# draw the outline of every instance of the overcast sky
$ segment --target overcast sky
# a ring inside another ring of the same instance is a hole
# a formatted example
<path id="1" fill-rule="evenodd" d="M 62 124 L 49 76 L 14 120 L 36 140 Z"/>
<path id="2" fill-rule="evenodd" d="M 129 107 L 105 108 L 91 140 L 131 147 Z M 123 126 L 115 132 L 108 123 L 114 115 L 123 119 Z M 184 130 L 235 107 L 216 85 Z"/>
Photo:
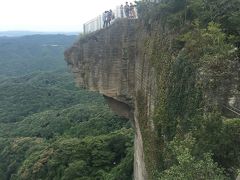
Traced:
<path id="1" fill-rule="evenodd" d="M 127 0 L 0 0 L 0 31 L 15 30 L 41 31 L 75 31 L 79 32 L 82 28 L 82 24 L 87 21 L 95 17 L 100 14 L 105 10 L 110 9 L 114 9 L 118 5 L 125 2 Z"/>

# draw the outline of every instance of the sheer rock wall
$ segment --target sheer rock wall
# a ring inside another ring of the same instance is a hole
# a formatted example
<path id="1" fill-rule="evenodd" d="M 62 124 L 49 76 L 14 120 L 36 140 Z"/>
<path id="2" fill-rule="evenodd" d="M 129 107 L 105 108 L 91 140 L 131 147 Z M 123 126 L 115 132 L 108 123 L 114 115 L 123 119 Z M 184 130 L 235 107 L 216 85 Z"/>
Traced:
<path id="1" fill-rule="evenodd" d="M 144 32 L 140 28 L 135 20 L 122 19 L 117 21 L 109 27 L 83 37 L 65 52 L 65 58 L 75 76 L 76 82 L 80 85 L 92 91 L 97 91 L 104 95 L 110 107 L 119 115 L 124 116 L 132 120 L 135 128 L 134 167 L 134 179 L 140 180 L 147 179 L 147 174 L 144 159 L 143 140 L 142 133 L 143 127 L 139 121 L 141 115 L 139 112 L 138 104 L 144 103 L 144 108 L 147 112 L 146 117 L 149 121 L 146 121 L 153 130 L 154 128 L 153 123 L 151 123 L 151 117 L 154 106 L 154 94 L 155 87 L 154 72 L 145 54 L 141 49 L 144 49 Z M 145 98 L 137 98 L 139 93 Z"/>

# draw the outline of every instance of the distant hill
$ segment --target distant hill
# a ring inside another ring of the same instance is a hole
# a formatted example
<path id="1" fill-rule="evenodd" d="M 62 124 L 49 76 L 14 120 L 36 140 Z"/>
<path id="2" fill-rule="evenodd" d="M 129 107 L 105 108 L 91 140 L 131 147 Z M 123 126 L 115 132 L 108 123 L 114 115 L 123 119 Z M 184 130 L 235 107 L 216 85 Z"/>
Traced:
<path id="1" fill-rule="evenodd" d="M 56 70 L 60 68 L 66 68 L 66 63 L 64 62 L 64 58 L 63 54 L 65 49 L 71 45 L 77 38 L 77 36 L 73 35 L 32 35 L 31 36 L 13 37 L 0 37 L 0 76 L 14 76 L 23 75 L 37 71 Z"/>
<path id="2" fill-rule="evenodd" d="M 53 34 L 51 35 L 57 34 L 72 35 L 77 35 L 80 33 L 76 32 L 43 32 L 27 31 L 0 31 L 0 38 L 1 36 L 12 37 L 26 36 L 29 35 L 36 35 L 36 34 L 40 35 Z"/>

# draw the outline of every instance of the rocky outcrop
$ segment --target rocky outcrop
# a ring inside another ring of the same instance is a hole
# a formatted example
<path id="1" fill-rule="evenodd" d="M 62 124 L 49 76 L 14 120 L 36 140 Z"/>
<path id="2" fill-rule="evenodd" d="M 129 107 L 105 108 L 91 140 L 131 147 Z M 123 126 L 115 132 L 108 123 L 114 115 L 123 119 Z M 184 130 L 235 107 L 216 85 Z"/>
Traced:
<path id="1" fill-rule="evenodd" d="M 147 106 L 145 106 L 149 114 L 146 116 L 150 117 L 152 112 L 153 100 L 154 80 L 152 77 L 154 73 L 153 69 L 149 65 L 149 63 L 141 50 L 143 34 L 140 36 L 136 33 L 138 28 L 139 28 L 135 20 L 122 19 L 117 21 L 110 27 L 86 36 L 82 38 L 69 49 L 65 53 L 65 57 L 75 76 L 75 78 L 78 84 L 92 91 L 97 91 L 103 94 L 109 105 L 117 114 L 124 116 L 132 120 L 135 128 L 135 148 L 134 175 L 135 179 L 147 179 L 147 175 L 144 160 L 143 143 L 141 131 L 141 126 L 139 122 L 139 112 L 137 104 L 137 97 L 139 93 L 144 95 L 148 99 L 140 99 L 141 102 L 147 101 Z"/>

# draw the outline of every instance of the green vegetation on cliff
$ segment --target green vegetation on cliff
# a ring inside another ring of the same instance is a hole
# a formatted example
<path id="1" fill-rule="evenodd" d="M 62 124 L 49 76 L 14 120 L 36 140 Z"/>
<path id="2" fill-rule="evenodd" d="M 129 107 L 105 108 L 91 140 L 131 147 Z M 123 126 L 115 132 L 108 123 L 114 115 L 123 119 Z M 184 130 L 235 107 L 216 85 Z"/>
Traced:
<path id="1" fill-rule="evenodd" d="M 147 130 L 151 127 L 145 127 L 144 104 L 137 104 L 140 111 L 140 118 L 142 115 L 141 125 L 143 136 L 146 164 L 149 175 L 149 179 L 208 179 L 235 179 L 240 168 L 240 120 L 238 115 L 232 113 L 225 108 L 232 97 L 239 101 L 239 79 L 240 13 L 240 0 L 167 0 L 157 4 L 142 2 L 138 3 L 138 7 L 139 17 L 145 30 L 148 34 L 143 51 L 150 57 L 155 68 L 158 89 L 157 102 L 155 110 L 154 123 L 156 130 L 156 137 L 150 137 Z M 142 99 L 146 98 L 140 93 L 138 93 L 138 98 Z M 235 106 L 239 107 L 239 102 L 235 102 Z"/>
<path id="2" fill-rule="evenodd" d="M 112 113 L 105 103 L 103 97 L 95 93 L 89 92 L 75 87 L 72 75 L 67 72 L 63 58 L 63 52 L 65 47 L 73 43 L 75 37 L 71 36 L 53 35 L 37 35 L 33 36 L 10 38 L 0 38 L 0 112 L 0 180 L 7 180 L 54 179 L 58 180 L 63 179 L 67 180 L 74 179 L 120 179 L 131 179 L 133 171 L 133 133 L 129 123 L 126 119 L 119 117 Z"/>

